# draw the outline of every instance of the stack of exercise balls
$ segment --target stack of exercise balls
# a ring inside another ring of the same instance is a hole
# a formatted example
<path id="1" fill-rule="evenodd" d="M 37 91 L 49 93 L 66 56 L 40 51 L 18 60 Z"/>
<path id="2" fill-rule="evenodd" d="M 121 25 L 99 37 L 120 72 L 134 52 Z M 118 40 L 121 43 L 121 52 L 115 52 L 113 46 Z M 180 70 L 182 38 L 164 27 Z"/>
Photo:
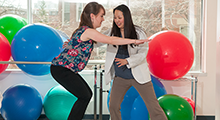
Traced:
<path id="1" fill-rule="evenodd" d="M 12 55 L 13 61 L 19 61 L 25 64 L 16 64 L 20 69 L 26 73 L 37 76 L 41 75 L 45 75 L 50 73 L 50 63 L 54 57 L 56 57 L 62 50 L 63 41 L 69 39 L 67 35 L 63 32 L 55 29 L 47 25 L 38 23 L 34 24 L 27 24 L 27 21 L 23 18 L 19 16 L 15 15 L 5 15 L 0 17 L 0 61 L 9 61 Z M 61 86 L 56 86 L 50 89 L 46 95 L 43 103 L 40 93 L 33 87 L 27 84 L 18 84 L 10 87 L 3 93 L 1 104 L 1 113 L 2 117 L 6 120 L 37 120 L 41 114 L 44 105 L 44 110 L 47 117 L 51 120 L 62 120 L 67 119 L 73 105 L 77 98 L 71 94 Z M 8 67 L 8 64 L 0 64 L 0 74 Z M 46 62 L 49 64 L 31 64 L 27 62 Z"/>
<path id="2" fill-rule="evenodd" d="M 157 78 L 165 80 L 174 80 L 182 77 L 191 69 L 194 59 L 194 53 L 193 48 L 189 40 L 182 34 L 178 32 L 174 31 L 162 31 L 155 34 L 150 37 L 151 41 L 149 43 L 149 50 L 146 58 L 148 63 L 151 74 Z M 158 98 L 159 103 L 162 108 L 167 116 L 168 120 L 193 120 L 193 109 L 189 102 L 182 97 L 181 97 L 177 95 L 170 94 L 166 94 Z"/>
<path id="3" fill-rule="evenodd" d="M 174 31 L 161 31 L 148 38 L 152 40 L 149 43 L 149 48 L 148 53 L 146 57 L 149 67 L 151 74 L 151 78 L 156 96 L 158 99 L 160 105 L 164 111 L 168 119 L 169 120 L 193 120 L 193 112 L 194 106 L 190 105 L 190 101 L 185 99 L 186 98 L 171 94 L 167 94 L 164 86 L 160 81 L 161 79 L 166 80 L 174 80 L 178 79 L 182 77 L 191 69 L 194 59 L 194 53 L 193 48 L 189 40 L 182 34 L 178 32 Z M 137 90 L 130 88 L 125 95 L 121 105 L 121 110 L 122 120 L 148 120 L 150 117 L 147 109 L 144 102 L 139 94 L 135 92 Z M 129 98 L 130 102 L 129 104 L 123 104 L 124 101 L 128 101 L 126 96 L 134 96 L 131 98 Z M 110 95 L 108 95 L 108 105 L 109 103 Z M 127 111 L 123 111 L 125 107 Z M 129 91 L 132 90 L 133 92 Z"/>
<path id="4" fill-rule="evenodd" d="M 50 72 L 49 67 L 50 67 L 50 63 L 54 57 L 56 57 L 62 50 L 63 41 L 68 39 L 67 35 L 64 37 L 65 34 L 60 32 L 53 28 L 44 24 L 30 24 L 28 25 L 26 20 L 20 16 L 8 14 L 0 17 L 0 61 L 9 61 L 12 55 L 13 61 L 26 62 L 27 64 L 17 64 L 20 69 L 26 73 L 33 75 L 45 75 Z M 1 113 L 2 117 L 6 120 L 37 120 L 41 114 L 43 106 L 43 102 L 40 93 L 33 87 L 27 84 L 18 84 L 10 87 L 3 93 L 1 104 Z M 60 87 L 55 87 L 48 92 L 44 99 L 45 106 L 44 111 L 45 109 L 47 116 L 52 119 L 50 120 L 57 119 L 57 114 L 61 113 L 61 117 L 65 116 L 67 117 L 69 113 L 74 102 L 77 98 L 75 97 L 59 86 Z M 8 64 L 0 64 L 0 74 L 8 67 Z M 29 64 L 27 62 L 48 62 L 49 64 Z M 55 114 L 51 113 L 50 111 L 57 113 Z M 54 109 L 58 107 L 60 109 Z M 66 118 L 60 118 L 65 120 Z M 66 106 L 68 109 L 67 111 Z"/>

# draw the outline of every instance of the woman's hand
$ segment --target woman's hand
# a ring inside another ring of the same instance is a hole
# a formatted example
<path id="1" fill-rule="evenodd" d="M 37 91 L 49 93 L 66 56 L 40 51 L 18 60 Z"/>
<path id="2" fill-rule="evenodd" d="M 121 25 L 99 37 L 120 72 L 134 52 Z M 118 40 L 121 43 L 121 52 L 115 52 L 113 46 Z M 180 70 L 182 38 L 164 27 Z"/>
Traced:
<path id="1" fill-rule="evenodd" d="M 146 42 L 149 42 L 153 39 L 146 38 L 148 39 L 145 39 Z"/>
<path id="2" fill-rule="evenodd" d="M 146 42 L 149 42 L 153 39 L 146 38 L 148 39 L 140 39 Z"/>
<path id="3" fill-rule="evenodd" d="M 67 39 L 67 41 L 65 41 L 62 47 L 63 48 L 65 48 L 68 44 L 70 41 L 70 39 Z"/>
<path id="4" fill-rule="evenodd" d="M 146 41 L 144 40 L 135 40 L 135 43 L 133 44 L 137 45 L 142 44 Z"/>
<path id="5" fill-rule="evenodd" d="M 117 62 L 116 65 L 117 63 L 118 67 L 120 67 L 129 63 L 127 61 L 126 59 L 115 58 L 115 62 Z"/>
<path id="6" fill-rule="evenodd" d="M 139 40 L 135 40 L 135 43 L 133 44 L 137 45 L 145 43 L 143 42 L 148 42 L 152 40 L 153 39 L 143 39 Z"/>

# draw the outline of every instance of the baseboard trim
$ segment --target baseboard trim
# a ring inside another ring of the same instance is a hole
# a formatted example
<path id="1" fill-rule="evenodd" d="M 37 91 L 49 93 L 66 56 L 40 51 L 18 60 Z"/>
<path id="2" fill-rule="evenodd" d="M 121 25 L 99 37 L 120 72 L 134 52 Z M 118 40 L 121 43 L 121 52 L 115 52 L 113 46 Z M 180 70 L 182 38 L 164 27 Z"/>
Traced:
<path id="1" fill-rule="evenodd" d="M 199 116 L 201 115 L 197 116 L 197 119 L 195 120 L 215 120 L 215 116 Z M 94 115 L 92 114 L 86 114 L 82 120 L 94 120 Z M 109 120 L 110 119 L 110 115 L 109 114 L 105 114 L 103 115 L 102 116 L 102 120 Z M 43 114 L 37 119 L 40 120 L 50 120 L 45 116 L 47 115 Z M 4 120 L 2 116 L 0 114 L 0 120 Z M 97 120 L 99 119 L 99 115 L 97 115 Z"/>
<path id="2" fill-rule="evenodd" d="M 94 115 L 92 114 L 88 114 L 84 115 L 84 116 L 82 120 L 94 120 Z M 102 120 L 109 120 L 110 119 L 110 115 L 108 114 L 103 114 L 102 116 Z M 49 120 L 46 116 L 45 114 L 41 114 L 41 116 L 37 119 L 40 120 Z M 0 115 L 0 120 L 4 120 L 1 114 Z M 97 115 L 97 120 L 99 119 L 99 115 Z"/>
<path id="3" fill-rule="evenodd" d="M 196 118 L 198 119 L 196 120 L 215 120 L 215 116 L 201 116 L 199 114 Z"/>

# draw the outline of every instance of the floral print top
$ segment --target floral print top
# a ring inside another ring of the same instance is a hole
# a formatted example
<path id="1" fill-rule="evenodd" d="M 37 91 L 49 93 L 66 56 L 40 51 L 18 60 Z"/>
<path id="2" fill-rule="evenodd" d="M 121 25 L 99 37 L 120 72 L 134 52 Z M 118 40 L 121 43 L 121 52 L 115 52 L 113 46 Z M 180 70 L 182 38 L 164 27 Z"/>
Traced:
<path id="1" fill-rule="evenodd" d="M 75 32 L 72 37 L 71 40 L 63 51 L 56 57 L 52 60 L 52 64 L 58 66 L 62 66 L 70 69 L 74 72 L 79 72 L 83 70 L 88 62 L 89 59 L 92 51 L 93 49 L 93 43 L 91 39 L 87 41 L 82 41 L 80 38 L 83 32 L 88 28 L 90 28 L 87 26 L 83 26 Z"/>

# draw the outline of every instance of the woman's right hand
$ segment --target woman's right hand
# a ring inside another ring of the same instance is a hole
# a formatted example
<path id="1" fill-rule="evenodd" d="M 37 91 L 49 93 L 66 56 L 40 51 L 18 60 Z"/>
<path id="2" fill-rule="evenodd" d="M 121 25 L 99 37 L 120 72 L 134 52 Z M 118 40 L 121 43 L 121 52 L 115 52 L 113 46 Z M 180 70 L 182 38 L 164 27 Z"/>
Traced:
<path id="1" fill-rule="evenodd" d="M 63 48 L 65 48 L 68 44 L 70 41 L 70 39 L 67 39 L 67 41 L 65 41 L 62 47 Z"/>

